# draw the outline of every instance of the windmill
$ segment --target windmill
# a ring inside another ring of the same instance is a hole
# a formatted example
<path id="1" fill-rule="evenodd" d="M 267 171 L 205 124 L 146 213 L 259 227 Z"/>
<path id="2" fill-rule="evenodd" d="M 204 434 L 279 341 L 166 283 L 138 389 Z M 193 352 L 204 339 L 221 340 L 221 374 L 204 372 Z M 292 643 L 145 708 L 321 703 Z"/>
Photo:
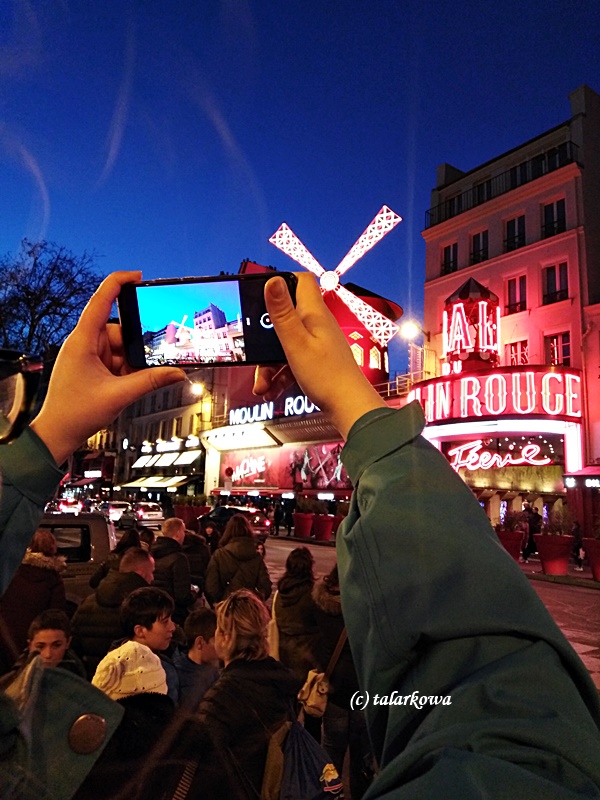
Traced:
<path id="1" fill-rule="evenodd" d="M 193 328 L 184 324 L 189 316 L 185 313 L 180 324 L 173 319 L 168 325 L 166 331 L 166 340 L 168 344 L 173 344 L 180 347 L 185 346 L 189 346 L 192 338 Z"/>
<path id="2" fill-rule="evenodd" d="M 393 322 L 340 284 L 340 278 L 369 250 L 401 221 L 401 217 L 384 205 L 336 268 L 332 271 L 326 271 L 302 243 L 286 223 L 282 224 L 268 241 L 319 278 L 321 290 L 326 299 L 328 295 L 335 294 L 363 325 L 375 341 L 383 348 L 398 331 L 398 326 Z"/>

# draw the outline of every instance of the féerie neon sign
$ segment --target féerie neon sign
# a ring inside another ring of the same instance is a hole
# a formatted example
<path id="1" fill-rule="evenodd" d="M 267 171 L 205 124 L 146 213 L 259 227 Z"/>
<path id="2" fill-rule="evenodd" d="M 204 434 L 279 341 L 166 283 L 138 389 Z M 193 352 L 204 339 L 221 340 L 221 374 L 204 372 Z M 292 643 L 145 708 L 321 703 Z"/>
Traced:
<path id="1" fill-rule="evenodd" d="M 546 466 L 552 462 L 551 458 L 544 456 L 540 456 L 541 448 L 536 444 L 531 443 L 522 447 L 519 455 L 493 453 L 483 449 L 483 440 L 478 440 L 455 447 L 448 451 L 451 466 L 457 471 L 461 468 L 465 468 L 469 470 L 500 468 L 508 466 L 518 466 L 522 465 L 537 466 Z"/>
<path id="2" fill-rule="evenodd" d="M 581 378 L 579 371 L 560 367 L 532 366 L 502 370 L 494 369 L 469 375 L 451 375 L 420 383 L 413 388 L 408 397 L 409 401 L 416 399 L 422 404 L 427 423 L 490 417 L 543 415 L 561 419 L 580 420 L 582 415 Z"/>

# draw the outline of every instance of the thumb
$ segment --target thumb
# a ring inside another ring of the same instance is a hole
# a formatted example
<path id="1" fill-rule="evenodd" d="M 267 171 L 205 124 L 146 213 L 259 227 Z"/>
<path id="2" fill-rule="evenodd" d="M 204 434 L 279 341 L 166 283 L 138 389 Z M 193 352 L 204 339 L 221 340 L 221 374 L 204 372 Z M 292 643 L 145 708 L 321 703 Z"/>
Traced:
<path id="1" fill-rule="evenodd" d="M 280 277 L 274 277 L 265 284 L 265 301 L 268 312 L 278 337 L 287 355 L 289 346 L 302 340 L 306 335 L 306 330 L 294 306 L 285 281 Z"/>
<path id="2" fill-rule="evenodd" d="M 187 379 L 184 371 L 178 368 L 170 367 L 155 367 L 148 369 L 143 369 L 125 376 L 119 378 L 119 390 L 125 405 L 129 405 L 146 394 L 157 389 L 162 388 Z"/>

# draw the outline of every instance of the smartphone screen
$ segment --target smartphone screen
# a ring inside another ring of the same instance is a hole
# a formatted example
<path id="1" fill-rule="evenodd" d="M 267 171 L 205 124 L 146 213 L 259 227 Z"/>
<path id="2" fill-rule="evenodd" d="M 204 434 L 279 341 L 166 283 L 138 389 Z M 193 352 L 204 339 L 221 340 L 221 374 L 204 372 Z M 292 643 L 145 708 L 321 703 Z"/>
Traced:
<path id="1" fill-rule="evenodd" d="M 264 300 L 264 283 L 274 275 L 270 274 L 249 275 L 169 281 L 144 282 L 124 286 L 118 301 L 127 360 L 133 366 L 179 365 L 183 366 L 210 365 L 261 364 L 284 362 L 285 356 L 268 315 Z M 292 273 L 276 273 L 285 278 L 294 299 L 296 278 Z"/>

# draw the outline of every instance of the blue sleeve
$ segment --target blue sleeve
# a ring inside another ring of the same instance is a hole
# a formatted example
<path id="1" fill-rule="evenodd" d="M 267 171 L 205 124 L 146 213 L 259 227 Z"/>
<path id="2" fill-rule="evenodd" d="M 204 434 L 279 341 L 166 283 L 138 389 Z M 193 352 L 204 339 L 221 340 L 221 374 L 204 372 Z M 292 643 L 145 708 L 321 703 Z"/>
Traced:
<path id="1" fill-rule="evenodd" d="M 382 769 L 367 798 L 443 797 L 464 800 L 504 797 L 545 798 L 600 797 L 600 709 L 597 691 L 588 673 L 511 557 L 502 548 L 485 514 L 470 491 L 439 452 L 420 436 L 424 423 L 421 407 L 416 402 L 401 410 L 379 409 L 365 415 L 352 427 L 342 458 L 355 487 L 349 515 L 338 532 L 337 545 L 344 615 L 361 688 L 360 705 L 364 705 L 374 750 Z"/>
<path id="2" fill-rule="evenodd" d="M 6 589 L 23 557 L 24 553 L 41 518 L 45 504 L 53 495 L 63 475 L 44 443 L 31 429 L 27 428 L 19 438 L 10 444 L 0 446 L 0 473 L 2 480 L 0 503 L 0 594 Z"/>

